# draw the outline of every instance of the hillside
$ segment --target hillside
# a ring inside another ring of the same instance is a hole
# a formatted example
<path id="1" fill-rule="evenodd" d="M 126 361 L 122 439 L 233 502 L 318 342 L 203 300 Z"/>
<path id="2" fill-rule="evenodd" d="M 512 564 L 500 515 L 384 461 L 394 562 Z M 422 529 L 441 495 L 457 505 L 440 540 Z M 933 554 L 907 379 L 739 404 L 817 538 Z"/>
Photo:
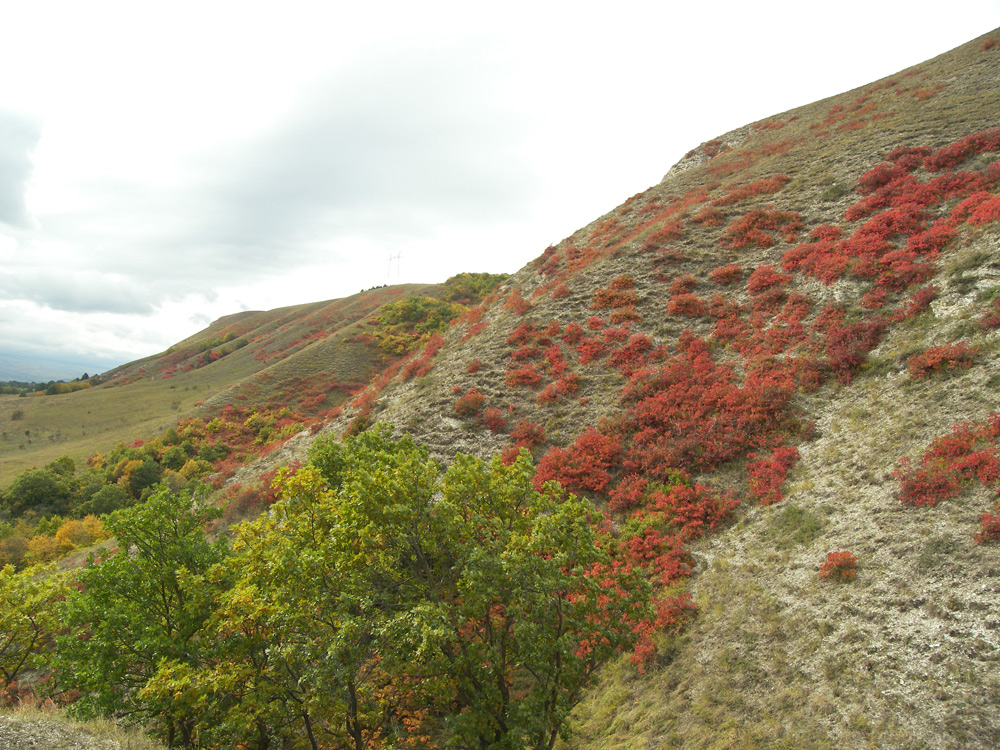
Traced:
<path id="1" fill-rule="evenodd" d="M 0 421 L 5 427 L 0 444 L 0 487 L 31 466 L 43 466 L 59 456 L 68 455 L 80 466 L 94 453 L 106 452 L 119 443 L 149 440 L 184 418 L 213 416 L 227 405 L 274 411 L 291 410 L 302 423 L 310 424 L 366 385 L 373 375 L 399 355 L 381 350 L 373 334 L 378 328 L 378 311 L 385 304 L 412 297 L 440 299 L 464 306 L 479 301 L 477 289 L 468 283 L 477 274 L 461 274 L 443 284 L 403 285 L 372 289 L 341 299 L 306 304 L 262 312 L 244 312 L 227 316 L 162 353 L 127 364 L 91 379 L 91 388 L 50 396 L 39 394 L 32 397 L 0 396 Z"/>
<path id="2" fill-rule="evenodd" d="M 657 633 L 657 652 L 607 663 L 576 707 L 564 749 L 784 747 L 989 748 L 1000 744 L 1000 507 L 1000 333 L 1000 29 L 897 75 L 720 135 L 693 149 L 657 183 L 555 245 L 484 296 L 463 296 L 461 315 L 426 332 L 395 327 L 383 304 L 411 294 L 458 300 L 446 288 L 384 289 L 329 303 L 229 316 L 163 354 L 111 372 L 105 384 L 67 395 L 0 401 L 4 419 L 22 407 L 19 427 L 60 455 L 88 444 L 66 413 L 105 439 L 151 438 L 184 415 L 225 413 L 226 407 L 302 411 L 311 425 L 242 468 L 228 490 L 294 461 L 305 461 L 319 438 L 353 436 L 377 421 L 386 423 L 444 464 L 460 453 L 512 462 L 523 449 L 535 458 L 535 488 L 552 479 L 596 503 L 622 572 L 642 571 L 655 586 L 675 628 Z M 241 546 L 298 571 L 299 554 L 290 538 L 254 536 L 287 522 L 287 509 L 246 532 Z M 323 546 L 345 529 L 334 506 L 329 528 L 304 522 L 301 537 Z M 348 536 L 339 551 L 364 573 L 371 562 L 355 552 L 360 539 L 377 547 L 389 533 Z M 253 625 L 266 588 L 249 589 L 228 605 Z M 331 492 L 312 469 L 286 479 L 320 494 Z M 324 592 L 337 567 L 318 553 L 303 556 L 324 571 L 317 584 Z M 19 454 L 4 441 L 3 467 L 26 466 Z M 339 449 L 323 442 L 330 472 L 338 472 Z M 390 523 L 401 505 L 377 505 L 377 519 Z M 101 413 L 106 430 L 84 422 L 83 412 Z M 447 507 L 428 483 L 428 507 Z M 390 481 L 392 503 L 407 495 Z"/>
<path id="3" fill-rule="evenodd" d="M 572 747 L 994 747 L 999 741 L 1000 559 L 991 524 L 997 476 L 998 327 L 1000 318 L 1000 33 L 995 32 L 893 77 L 726 133 L 695 148 L 658 183 L 544 252 L 407 367 L 353 403 L 326 431 L 337 435 L 357 419 L 386 421 L 426 444 L 443 460 L 461 451 L 483 456 L 519 445 L 532 449 L 544 478 L 556 478 L 608 508 L 622 534 L 663 565 L 665 583 L 690 586 L 700 613 L 686 633 L 666 643 L 660 664 L 640 676 L 624 661 L 606 673 L 578 710 Z M 857 556 L 857 579 L 842 583 L 818 575 L 828 553 L 842 550 Z M 273 461 L 302 456 L 294 440 Z"/>

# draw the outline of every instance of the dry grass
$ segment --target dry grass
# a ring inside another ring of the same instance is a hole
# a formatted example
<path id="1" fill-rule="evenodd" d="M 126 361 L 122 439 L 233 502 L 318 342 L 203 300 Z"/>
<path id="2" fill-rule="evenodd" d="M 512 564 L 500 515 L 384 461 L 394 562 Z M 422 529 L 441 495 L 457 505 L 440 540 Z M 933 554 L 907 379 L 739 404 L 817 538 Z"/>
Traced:
<path id="1" fill-rule="evenodd" d="M 0 748 L 14 750 L 26 750 L 30 748 L 45 748 L 49 750 L 163 750 L 164 746 L 139 730 L 123 728 L 108 720 L 77 721 L 64 710 L 56 709 L 19 708 L 15 709 L 0 709 Z"/>

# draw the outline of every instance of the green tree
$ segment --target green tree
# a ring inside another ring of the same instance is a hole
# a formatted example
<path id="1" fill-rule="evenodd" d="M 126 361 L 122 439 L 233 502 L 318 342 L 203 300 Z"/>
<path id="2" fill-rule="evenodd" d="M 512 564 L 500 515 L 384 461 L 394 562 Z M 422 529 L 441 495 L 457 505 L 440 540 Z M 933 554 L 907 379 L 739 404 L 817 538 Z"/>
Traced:
<path id="1" fill-rule="evenodd" d="M 385 304 L 378 310 L 378 326 L 373 333 L 383 353 L 392 356 L 398 356 L 414 348 L 425 341 L 435 332 L 446 330 L 451 320 L 459 316 L 465 309 L 463 305 L 425 297 L 408 296 Z"/>
<path id="2" fill-rule="evenodd" d="M 433 505 L 439 550 L 451 563 L 426 597 L 427 602 L 411 620 L 410 636 L 418 635 L 429 674 L 445 671 L 452 677 L 455 703 L 462 708 L 449 714 L 446 726 L 450 746 L 464 748 L 516 748 L 551 749 L 560 735 L 567 735 L 569 713 L 597 668 L 610 657 L 635 643 L 638 624 L 651 618 L 648 584 L 638 572 L 614 566 L 602 549 L 594 524 L 594 510 L 588 501 L 566 493 L 557 483 L 549 483 L 539 492 L 532 487 L 534 471 L 526 450 L 508 467 L 496 457 L 489 463 L 459 454 L 441 481 L 442 498 Z"/>
<path id="3" fill-rule="evenodd" d="M 133 461 L 129 469 L 122 474 L 118 481 L 132 499 L 137 500 L 141 499 L 145 491 L 155 486 L 161 479 L 162 471 L 156 461 L 148 458 L 140 462 Z"/>
<path id="4" fill-rule="evenodd" d="M 157 672 L 140 693 L 142 698 L 172 714 L 198 716 L 198 740 L 203 747 L 251 747 L 263 750 L 275 746 L 291 748 L 306 742 L 312 748 L 318 748 L 308 702 L 307 667 L 296 659 L 299 644 L 287 639 L 290 629 L 276 626 L 288 618 L 276 605 L 276 599 L 245 579 L 220 595 L 218 606 L 205 629 L 213 640 L 211 655 L 201 667 L 174 660 L 162 661 Z"/>
<path id="5" fill-rule="evenodd" d="M 164 451 L 160 461 L 161 466 L 168 469 L 179 470 L 187 461 L 189 457 L 185 450 L 179 445 L 173 444 Z"/>
<path id="6" fill-rule="evenodd" d="M 203 711 L 212 727 L 231 732 L 221 744 L 263 747 L 296 731 L 314 747 L 388 748 L 408 737 L 435 737 L 456 748 L 550 748 L 566 730 L 568 714 L 598 665 L 635 641 L 638 623 L 650 617 L 648 586 L 640 574 L 613 566 L 602 550 L 588 501 L 567 494 L 554 482 L 539 492 L 532 487 L 533 468 L 526 452 L 511 466 L 459 456 L 444 476 L 425 450 L 406 438 L 394 442 L 383 428 L 349 438 L 344 444 L 319 443 L 305 468 L 278 478 L 282 498 L 267 515 L 241 527 L 229 565 L 236 584 L 222 598 L 213 620 L 217 652 L 209 668 L 181 662 L 166 663 L 148 690 L 163 702 L 182 695 L 186 705 Z"/>
<path id="7" fill-rule="evenodd" d="M 46 465 L 45 469 L 65 477 L 71 477 L 75 474 L 76 468 L 74 460 L 69 455 L 63 455 L 58 457 Z"/>
<path id="8" fill-rule="evenodd" d="M 460 273 L 448 279 L 445 283 L 446 291 L 443 296 L 446 300 L 460 303 L 467 306 L 477 304 L 484 297 L 494 289 L 509 278 L 509 274 L 469 273 Z"/>
<path id="9" fill-rule="evenodd" d="M 165 711 L 163 706 L 143 699 L 140 693 L 164 659 L 197 667 L 210 644 L 202 638 L 204 625 L 212 612 L 220 581 L 213 569 L 226 557 L 226 545 L 207 541 L 204 524 L 218 513 L 202 506 L 200 498 L 159 489 L 143 504 L 115 512 L 106 519 L 106 529 L 116 536 L 120 550 L 105 560 L 91 558 L 79 577 L 80 589 L 73 591 L 60 608 L 60 616 L 70 630 L 60 638 L 56 661 L 61 685 L 78 688 L 83 696 L 74 708 L 80 715 L 119 715 L 136 722 L 155 721 L 159 732 L 170 746 L 193 747 L 195 716 L 179 711 Z"/>
<path id="10" fill-rule="evenodd" d="M 71 494 L 70 484 L 64 476 L 46 469 L 25 471 L 13 480 L 4 493 L 3 502 L 13 517 L 19 516 L 30 510 L 40 515 L 51 514 L 64 514 L 68 512 Z"/>
<path id="11" fill-rule="evenodd" d="M 106 515 L 126 507 L 133 502 L 126 491 L 116 483 L 111 485 L 105 485 L 98 490 L 86 501 L 79 506 L 78 512 L 82 514 Z"/>
<path id="12" fill-rule="evenodd" d="M 12 565 L 0 567 L 0 676 L 5 686 L 18 679 L 22 672 L 31 666 L 34 658 L 48 646 L 54 633 L 62 625 L 56 615 L 57 600 L 65 594 L 67 588 L 64 574 L 58 574 L 51 568 L 32 567 L 16 573 Z"/>

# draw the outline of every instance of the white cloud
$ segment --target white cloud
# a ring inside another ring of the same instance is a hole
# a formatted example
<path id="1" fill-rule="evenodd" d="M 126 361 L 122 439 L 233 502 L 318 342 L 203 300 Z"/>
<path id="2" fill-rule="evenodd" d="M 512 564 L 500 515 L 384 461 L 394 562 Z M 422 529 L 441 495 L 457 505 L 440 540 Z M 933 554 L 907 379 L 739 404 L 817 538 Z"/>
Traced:
<path id="1" fill-rule="evenodd" d="M 30 224 L 25 197 L 28 182 L 33 169 L 32 156 L 40 137 L 40 126 L 37 119 L 0 106 L 0 221 L 13 227 L 26 227 Z"/>

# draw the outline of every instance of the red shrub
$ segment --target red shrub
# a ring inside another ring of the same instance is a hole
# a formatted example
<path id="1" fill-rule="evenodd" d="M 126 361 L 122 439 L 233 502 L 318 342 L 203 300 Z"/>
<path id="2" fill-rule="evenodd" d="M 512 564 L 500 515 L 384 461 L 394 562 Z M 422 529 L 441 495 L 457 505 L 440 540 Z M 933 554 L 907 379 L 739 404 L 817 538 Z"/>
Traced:
<path id="1" fill-rule="evenodd" d="M 832 326 L 826 333 L 826 351 L 829 367 L 842 383 L 849 383 L 855 373 L 866 361 L 868 352 L 875 348 L 880 341 L 886 325 L 885 321 L 875 319 L 874 321 Z"/>
<path id="2" fill-rule="evenodd" d="M 898 180 L 907 178 L 909 170 L 899 164 L 891 164 L 881 163 L 858 178 L 858 192 L 863 195 L 875 193 L 879 189 Z"/>
<path id="3" fill-rule="evenodd" d="M 856 565 L 857 559 L 851 552 L 845 551 L 836 551 L 829 553 L 826 560 L 821 566 L 819 570 L 819 577 L 824 578 L 832 577 L 839 580 L 845 582 L 853 580 L 856 576 Z"/>
<path id="4" fill-rule="evenodd" d="M 525 344 L 512 352 L 510 356 L 511 362 L 522 362 L 540 358 L 542 355 L 542 351 L 536 344 Z"/>
<path id="5" fill-rule="evenodd" d="M 547 385 L 538 395 L 535 402 L 541 405 L 556 402 L 560 396 L 556 383 L 552 382 Z"/>
<path id="6" fill-rule="evenodd" d="M 818 239 L 814 242 L 800 244 L 786 252 L 782 261 L 782 266 L 785 271 L 801 271 L 818 279 L 828 285 L 840 278 L 846 271 L 850 263 L 850 257 L 842 253 L 843 247 L 828 236 Z"/>
<path id="7" fill-rule="evenodd" d="M 890 152 L 886 157 L 886 160 L 897 164 L 908 172 L 912 171 L 923 166 L 925 158 L 930 155 L 932 149 L 925 147 L 898 147 Z"/>
<path id="8" fill-rule="evenodd" d="M 730 515 L 733 509 L 739 504 L 738 500 L 728 493 L 718 493 L 707 487 L 700 484 L 689 485 L 679 484 L 652 493 L 647 507 L 680 531 L 682 537 L 687 539 L 699 537 L 717 526 Z"/>
<path id="9" fill-rule="evenodd" d="M 545 433 L 542 427 L 534 423 L 522 419 L 512 430 L 510 434 L 515 446 L 521 447 L 525 447 L 530 449 L 542 444 L 545 439 Z"/>
<path id="10" fill-rule="evenodd" d="M 880 287 L 872 287 L 861 297 L 860 302 L 861 307 L 868 309 L 881 309 L 886 304 L 886 291 Z"/>
<path id="11" fill-rule="evenodd" d="M 974 364 L 975 355 L 978 350 L 963 341 L 958 343 L 931 347 L 919 354 L 913 356 L 909 359 L 908 368 L 910 376 L 915 379 L 924 379 L 930 375 L 947 371 L 963 370 L 968 369 Z"/>
<path id="12" fill-rule="evenodd" d="M 626 344 L 612 353 L 608 360 L 608 365 L 619 371 L 622 375 L 629 377 L 647 364 L 646 357 L 653 347 L 652 339 L 645 334 L 637 333 L 632 335 Z"/>
<path id="13" fill-rule="evenodd" d="M 736 264 L 732 264 L 719 267 L 709 273 L 710 279 L 715 283 L 721 285 L 726 285 L 735 281 L 741 277 L 743 271 L 742 267 Z"/>
<path id="14" fill-rule="evenodd" d="M 719 206 L 730 205 L 757 195 L 766 195 L 775 193 L 782 189 L 792 179 L 786 175 L 776 174 L 771 177 L 731 188 L 727 195 L 716 199 L 711 202 L 711 206 Z"/>
<path id="15" fill-rule="evenodd" d="M 793 242 L 802 226 L 801 216 L 796 212 L 764 210 L 753 210 L 730 224 L 725 231 L 723 241 L 735 249 L 750 247 L 766 248 L 775 244 L 774 233 L 780 233 L 785 242 Z"/>
<path id="16" fill-rule="evenodd" d="M 697 318 L 705 316 L 708 311 L 707 305 L 696 294 L 677 294 L 671 297 L 668 303 L 667 310 L 668 314 L 691 318 Z"/>
<path id="17" fill-rule="evenodd" d="M 599 338 L 595 337 L 582 340 L 575 348 L 578 354 L 580 363 L 585 364 L 602 358 L 607 352 L 607 345 Z"/>
<path id="18" fill-rule="evenodd" d="M 414 377 L 422 377 L 427 374 L 433 366 L 433 359 L 444 343 L 444 337 L 440 334 L 434 334 L 428 341 L 420 355 L 406 364 L 401 373 L 401 378 L 404 380 Z"/>
<path id="19" fill-rule="evenodd" d="M 684 274 L 674 279 L 669 288 L 670 294 L 674 295 L 687 293 L 693 290 L 697 284 L 697 280 L 692 274 Z"/>
<path id="20" fill-rule="evenodd" d="M 709 355 L 707 343 L 688 334 L 681 337 L 678 354 L 666 360 L 658 367 L 637 371 L 622 391 L 621 400 L 627 407 L 625 429 L 633 438 L 624 463 L 628 471 L 666 482 L 676 468 L 693 472 L 709 471 L 724 462 L 764 445 L 789 426 L 787 408 L 795 387 L 794 381 L 778 371 L 757 370 L 747 374 L 743 387 L 738 387 L 730 366 L 716 364 Z"/>
<path id="21" fill-rule="evenodd" d="M 643 494 L 649 480 L 641 475 L 630 474 L 609 492 L 609 509 L 616 511 L 630 510 L 642 506 Z"/>
<path id="22" fill-rule="evenodd" d="M 910 236 L 907 242 L 907 250 L 920 254 L 935 257 L 954 239 L 956 232 L 950 225 L 942 221 L 936 223 L 926 230 Z"/>
<path id="23" fill-rule="evenodd" d="M 577 393 L 579 386 L 579 377 L 571 372 L 558 379 L 555 384 L 557 390 L 560 395 L 571 395 Z"/>
<path id="24" fill-rule="evenodd" d="M 989 541 L 1000 540 L 1000 515 L 986 514 L 982 514 L 980 520 L 981 524 L 981 528 L 980 532 L 974 535 L 974 539 L 977 543 L 981 543 Z"/>
<path id="25" fill-rule="evenodd" d="M 930 303 L 937 297 L 939 291 L 937 286 L 929 286 L 919 290 L 912 295 L 907 306 L 904 310 L 897 314 L 900 320 L 908 319 L 926 310 L 930 307 Z"/>
<path id="26" fill-rule="evenodd" d="M 725 221 L 724 214 L 716 208 L 706 205 L 691 217 L 691 221 L 700 224 L 704 227 L 715 226 L 721 226 Z"/>
<path id="27" fill-rule="evenodd" d="M 624 308 L 622 307 L 634 307 L 639 301 L 636 293 L 630 288 L 616 288 L 610 287 L 606 289 L 598 289 L 593 296 L 592 304 L 592 308 L 596 310 Z"/>
<path id="28" fill-rule="evenodd" d="M 567 367 L 561 348 L 557 345 L 553 345 L 545 349 L 544 356 L 549 367 L 550 374 L 554 377 L 559 377 L 566 371 Z"/>
<path id="29" fill-rule="evenodd" d="M 1000 151 L 1000 127 L 992 130 L 983 131 L 965 137 L 947 146 L 936 151 L 925 159 L 925 165 L 929 170 L 936 171 L 953 168 L 974 155 L 989 152 Z"/>
<path id="30" fill-rule="evenodd" d="M 557 480 L 565 487 L 573 491 L 591 490 L 597 492 L 602 491 L 610 480 L 610 469 L 621 453 L 620 447 L 614 439 L 588 428 L 569 449 L 554 447 L 540 460 L 534 481 L 538 487 L 550 480 Z"/>
<path id="31" fill-rule="evenodd" d="M 497 408 L 488 408 L 484 413 L 482 419 L 483 425 L 494 433 L 500 433 L 504 431 L 506 427 L 506 421 L 501 410 Z"/>
<path id="32" fill-rule="evenodd" d="M 602 335 L 604 343 L 611 344 L 626 341 L 629 337 L 629 331 L 623 327 L 609 327 L 604 330 Z"/>
<path id="33" fill-rule="evenodd" d="M 768 458 L 754 461 L 748 465 L 751 493 L 764 505 L 776 503 L 783 499 L 781 488 L 788 471 L 798 460 L 800 456 L 797 448 L 793 446 L 778 446 Z M 751 454 L 751 459 L 756 458 L 756 454 Z"/>
<path id="34" fill-rule="evenodd" d="M 680 221 L 674 220 L 666 222 L 647 237 L 642 248 L 647 251 L 658 249 L 668 243 L 681 237 L 683 233 L 683 227 Z"/>
<path id="35" fill-rule="evenodd" d="M 612 324 L 619 325 L 634 322 L 639 322 L 643 320 L 643 316 L 638 313 L 634 307 L 630 305 L 612 311 L 609 316 L 609 320 Z"/>
<path id="36" fill-rule="evenodd" d="M 1000 327 L 1000 298 L 993 301 L 992 308 L 984 311 L 983 316 L 979 322 L 979 327 L 985 330 L 991 330 Z"/>
<path id="37" fill-rule="evenodd" d="M 983 224 L 1000 220 L 1000 195 L 996 195 L 984 201 L 972 212 L 967 221 L 970 225 L 979 226 Z"/>
<path id="38" fill-rule="evenodd" d="M 748 281 L 748 291 L 752 294 L 758 294 L 773 287 L 787 285 L 793 277 L 778 273 L 772 265 L 764 265 L 757 268 L 752 272 Z"/>
<path id="39" fill-rule="evenodd" d="M 740 318 L 735 316 L 718 319 L 713 329 L 712 334 L 713 338 L 727 342 L 731 342 L 746 338 L 750 335 L 750 329 L 746 322 Z"/>
<path id="40" fill-rule="evenodd" d="M 505 301 L 505 307 L 513 311 L 515 315 L 520 316 L 524 315 L 531 307 L 530 303 L 523 298 L 518 290 L 512 290 Z"/>
<path id="41" fill-rule="evenodd" d="M 476 416 L 481 412 L 485 402 L 485 395 L 474 388 L 469 390 L 466 394 L 457 400 L 454 406 L 455 412 L 464 417 L 471 417 Z"/>
<path id="42" fill-rule="evenodd" d="M 583 337 L 583 329 L 577 322 L 571 322 L 564 328 L 562 335 L 562 340 L 571 345 L 578 343 Z"/>
<path id="43" fill-rule="evenodd" d="M 534 342 L 539 333 L 536 329 L 534 324 L 529 322 L 522 323 L 507 337 L 506 342 L 511 345 L 515 345 L 522 346 Z"/>
<path id="44" fill-rule="evenodd" d="M 489 323 L 485 321 L 479 321 L 470 326 L 462 337 L 463 342 L 475 336 L 476 336 L 488 327 L 489 327 Z"/>
<path id="45" fill-rule="evenodd" d="M 479 371 L 481 367 L 482 363 L 480 359 L 476 359 L 469 362 L 467 366 L 467 373 L 475 373 Z"/>
<path id="46" fill-rule="evenodd" d="M 508 368 L 506 375 L 506 382 L 509 387 L 514 387 L 523 386 L 533 388 L 540 382 L 541 376 L 537 371 L 534 364 L 528 364 L 521 367 L 512 368 Z"/>
<path id="47" fill-rule="evenodd" d="M 939 500 L 954 496 L 960 491 L 963 482 L 977 481 L 993 485 L 1000 479 L 1000 457 L 995 444 L 1000 432 L 1000 415 L 992 414 L 986 422 L 977 424 L 961 423 L 954 426 L 950 434 L 937 438 L 923 454 L 918 468 L 914 471 L 908 458 L 902 459 L 892 476 L 901 482 L 900 499 L 902 503 L 920 506 L 934 506 Z"/>
<path id="48" fill-rule="evenodd" d="M 635 281 L 633 277 L 626 274 L 622 274 L 612 279 L 609 285 L 609 289 L 616 290 L 625 290 L 633 288 L 635 285 Z"/>

